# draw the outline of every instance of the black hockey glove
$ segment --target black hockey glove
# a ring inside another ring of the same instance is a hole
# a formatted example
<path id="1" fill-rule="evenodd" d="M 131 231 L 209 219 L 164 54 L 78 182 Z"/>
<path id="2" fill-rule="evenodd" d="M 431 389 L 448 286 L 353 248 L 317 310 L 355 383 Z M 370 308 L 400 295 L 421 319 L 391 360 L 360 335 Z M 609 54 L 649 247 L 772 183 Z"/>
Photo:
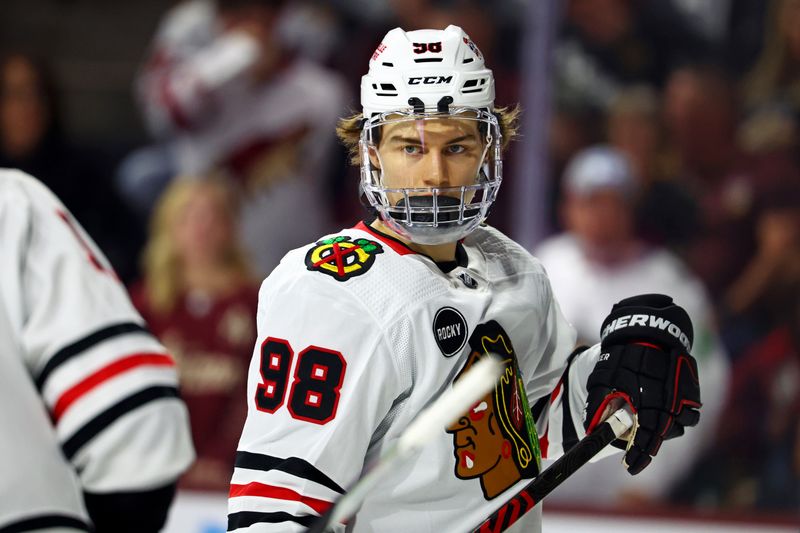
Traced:
<path id="1" fill-rule="evenodd" d="M 638 423 L 631 444 L 618 440 L 613 445 L 627 450 L 624 458 L 627 469 L 633 476 L 643 470 L 657 453 L 663 441 L 683 434 L 684 427 L 697 425 L 699 419 L 700 397 L 697 363 L 689 353 L 693 340 L 692 322 L 684 309 L 674 303 L 670 297 L 657 294 L 646 294 L 625 299 L 614 305 L 609 316 L 603 321 L 601 337 L 601 355 L 587 382 L 588 396 L 584 417 L 584 425 L 588 434 L 602 421 L 601 417 L 611 401 L 618 398 L 627 402 L 638 416 Z"/>

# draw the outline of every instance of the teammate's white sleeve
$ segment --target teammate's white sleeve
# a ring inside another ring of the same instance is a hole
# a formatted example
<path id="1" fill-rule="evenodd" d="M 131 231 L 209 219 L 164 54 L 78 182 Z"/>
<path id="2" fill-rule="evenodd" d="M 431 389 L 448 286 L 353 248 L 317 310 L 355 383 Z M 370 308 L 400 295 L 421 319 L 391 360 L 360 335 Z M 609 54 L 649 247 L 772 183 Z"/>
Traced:
<path id="1" fill-rule="evenodd" d="M 526 379 L 526 389 L 540 440 L 540 446 L 543 458 L 556 459 L 586 435 L 583 425 L 583 414 L 587 397 L 586 383 L 599 357 L 600 345 L 595 345 L 582 351 L 575 351 L 576 331 L 564 316 L 553 294 L 549 279 L 542 273 L 539 305 L 543 318 L 537 337 L 540 341 L 532 352 L 538 359 L 535 369 Z M 615 450 L 607 450 L 598 455 L 595 459 L 610 455 Z"/>
<path id="2" fill-rule="evenodd" d="M 199 125 L 207 115 L 218 109 L 217 101 L 225 86 L 242 77 L 257 60 L 260 54 L 259 46 L 253 38 L 243 32 L 220 32 L 218 25 L 214 3 L 207 0 L 190 0 L 175 7 L 166 15 L 155 37 L 150 54 L 137 79 L 137 90 L 150 132 L 158 137 L 182 129 L 191 129 Z"/>
<path id="3" fill-rule="evenodd" d="M 50 417 L 64 456 L 77 470 L 83 490 L 96 493 L 149 490 L 174 481 L 194 459 L 186 409 L 178 396 L 175 363 L 160 343 L 148 332 L 105 257 L 62 204 L 40 182 L 20 172 L 3 170 L 0 174 L 0 235 L 2 242 L 2 303 L 12 332 L 3 341 L 16 348 L 31 378 L 29 386 L 39 392 Z M 22 486 L 28 473 L 18 473 Z"/>
<path id="4" fill-rule="evenodd" d="M 238 449 L 229 502 L 228 531 L 275 532 L 302 531 L 358 478 L 373 441 L 377 442 L 394 403 L 411 384 L 398 369 L 394 355 L 397 348 L 388 344 L 386 330 L 392 326 L 383 324 L 335 281 L 292 271 L 294 263 L 285 260 L 262 285 L 259 298 L 258 337 L 249 371 L 247 396 L 248 414 Z"/>

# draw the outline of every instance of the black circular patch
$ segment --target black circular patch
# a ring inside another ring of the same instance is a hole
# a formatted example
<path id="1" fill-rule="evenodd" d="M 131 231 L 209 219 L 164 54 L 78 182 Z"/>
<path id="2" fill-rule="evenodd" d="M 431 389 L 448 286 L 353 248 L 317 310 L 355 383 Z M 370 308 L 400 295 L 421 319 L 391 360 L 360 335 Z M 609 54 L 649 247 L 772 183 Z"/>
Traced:
<path id="1" fill-rule="evenodd" d="M 438 346 L 445 357 L 451 357 L 459 353 L 465 344 L 468 336 L 466 321 L 461 313 L 455 309 L 450 307 L 443 307 L 437 311 L 433 321 L 433 334 Z"/>

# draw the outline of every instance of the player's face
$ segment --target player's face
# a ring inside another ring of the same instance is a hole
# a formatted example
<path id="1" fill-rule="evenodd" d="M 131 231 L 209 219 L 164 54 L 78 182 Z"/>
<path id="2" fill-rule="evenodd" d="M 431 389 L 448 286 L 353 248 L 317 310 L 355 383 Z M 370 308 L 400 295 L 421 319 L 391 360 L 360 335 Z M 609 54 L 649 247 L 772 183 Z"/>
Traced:
<path id="1" fill-rule="evenodd" d="M 387 123 L 382 127 L 381 140 L 372 159 L 372 164 L 381 169 L 383 185 L 387 189 L 404 188 L 454 188 L 476 184 L 485 150 L 485 144 L 479 131 L 477 121 L 463 118 L 420 119 Z M 390 200 L 393 205 L 403 196 L 399 193 L 390 193 Z M 441 192 L 445 195 L 458 197 L 458 189 Z"/>
<path id="2" fill-rule="evenodd" d="M 493 393 L 489 393 L 477 403 L 463 416 L 446 429 L 453 434 L 454 444 L 454 451 L 456 458 L 456 473 L 458 477 L 466 479 L 480 476 L 495 468 L 502 459 L 502 451 L 504 443 L 504 437 L 498 425 L 498 420 L 494 406 Z"/>

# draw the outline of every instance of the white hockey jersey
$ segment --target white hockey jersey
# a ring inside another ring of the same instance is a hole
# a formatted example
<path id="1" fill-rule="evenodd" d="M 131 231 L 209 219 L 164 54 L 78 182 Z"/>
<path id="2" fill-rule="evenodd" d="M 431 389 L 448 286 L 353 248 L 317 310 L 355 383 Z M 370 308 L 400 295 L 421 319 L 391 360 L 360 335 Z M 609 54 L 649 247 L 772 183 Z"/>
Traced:
<path id="1" fill-rule="evenodd" d="M 150 490 L 173 482 L 188 466 L 193 458 L 187 413 L 177 394 L 177 380 L 173 360 L 147 331 L 106 259 L 58 199 L 38 181 L 22 172 L 0 169 L 0 339 L 0 428 L 0 531 L 91 531 L 81 491 L 101 493 Z"/>
<path id="2" fill-rule="evenodd" d="M 492 351 L 505 359 L 506 372 L 499 385 L 456 423 L 444 429 L 422 453 L 385 476 L 345 528 L 357 532 L 463 532 L 475 527 L 538 473 L 538 455 L 554 458 L 584 435 L 581 417 L 586 395 L 585 384 L 600 351 L 592 348 L 569 362 L 575 339 L 574 331 L 562 316 L 541 265 L 514 242 L 490 227 L 481 227 L 461 243 L 458 265 L 443 270 L 429 258 L 363 224 L 289 253 L 261 287 L 258 317 L 258 338 L 249 372 L 248 394 L 249 412 L 239 446 L 229 499 L 229 532 L 302 531 L 359 477 L 382 450 L 393 443 L 412 420 L 480 356 Z M 522 519 L 524 532 L 540 530 L 539 508 Z"/>

